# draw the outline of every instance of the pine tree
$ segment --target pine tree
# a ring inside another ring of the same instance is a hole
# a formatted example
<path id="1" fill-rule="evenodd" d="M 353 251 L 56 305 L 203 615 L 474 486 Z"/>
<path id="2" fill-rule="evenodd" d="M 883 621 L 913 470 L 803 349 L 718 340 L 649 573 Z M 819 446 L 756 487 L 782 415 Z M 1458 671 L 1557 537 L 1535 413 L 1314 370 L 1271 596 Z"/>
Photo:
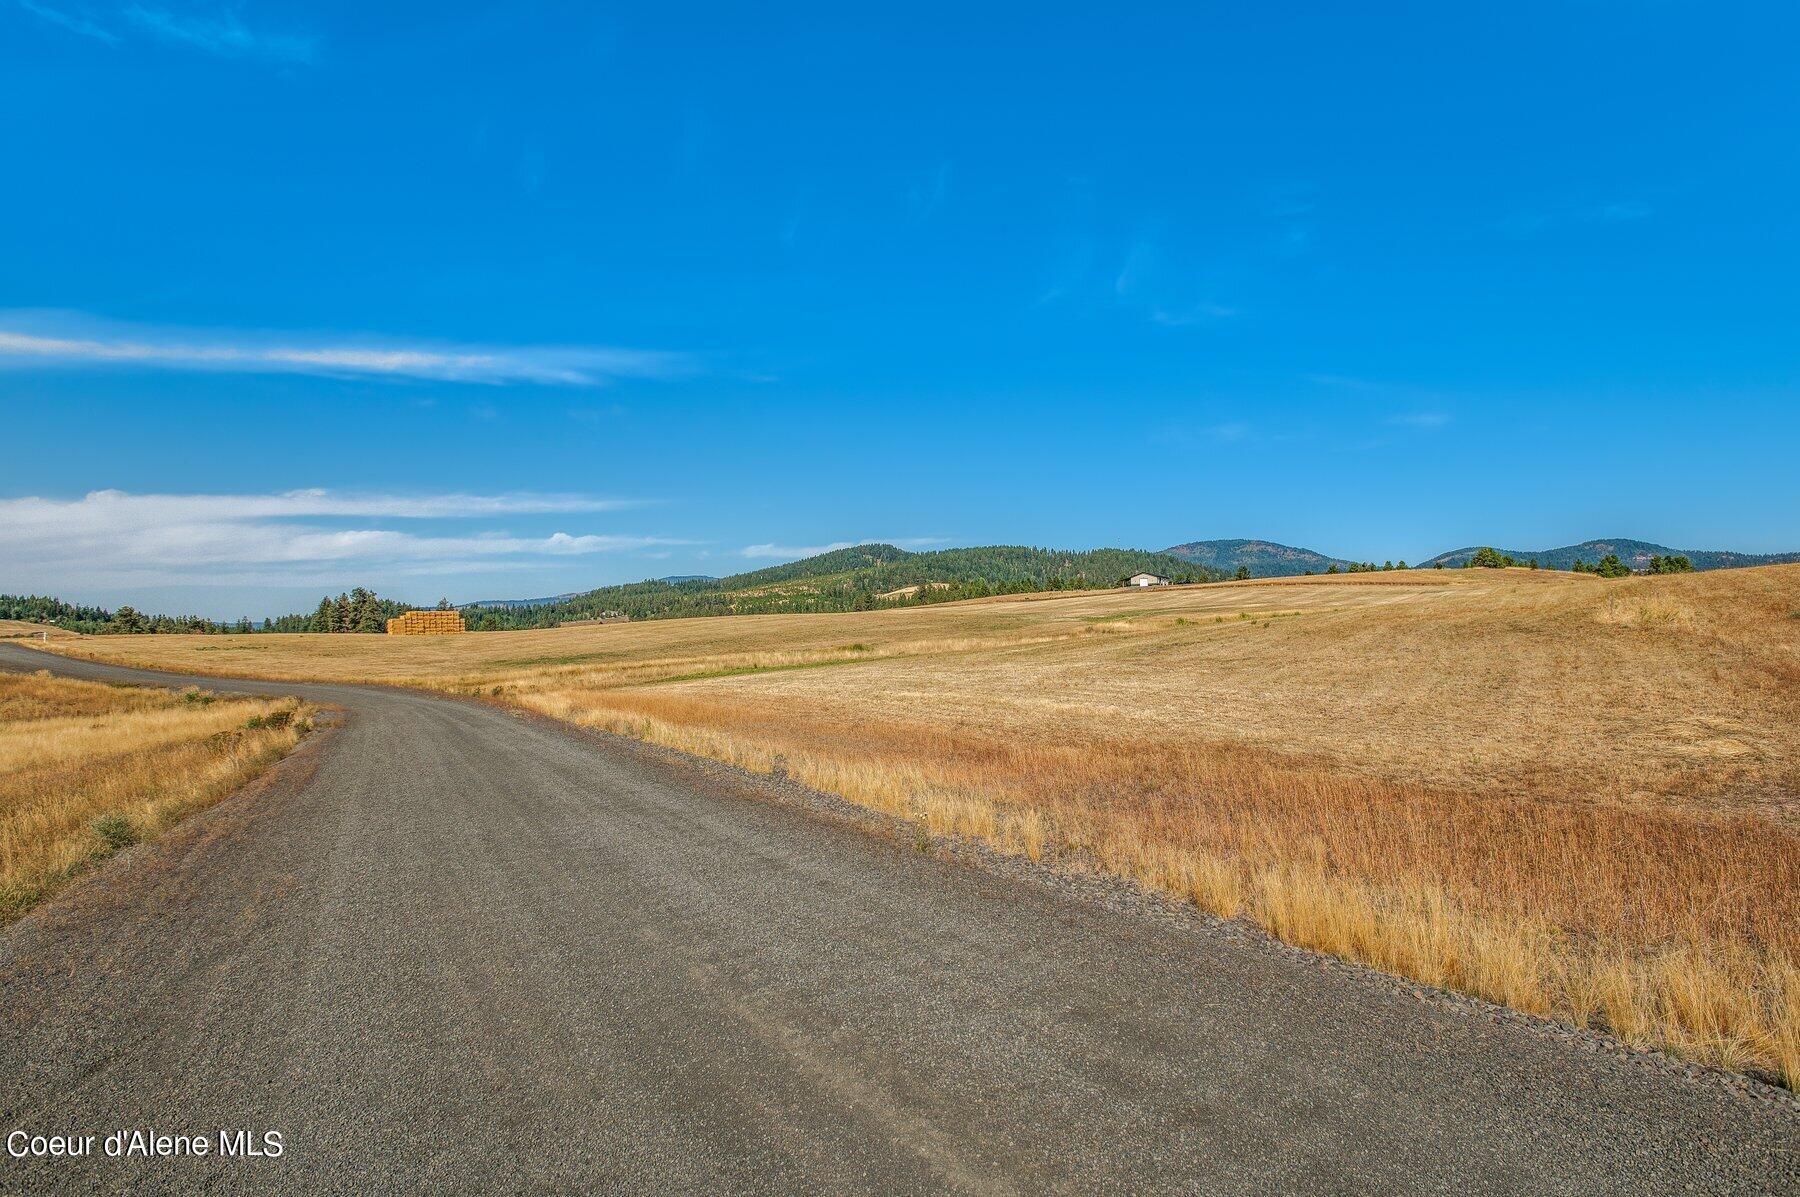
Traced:
<path id="1" fill-rule="evenodd" d="M 352 611 L 352 626 L 350 630 L 360 633 L 378 633 L 384 631 L 384 623 L 379 601 L 374 593 L 362 587 L 357 587 L 351 593 Z"/>

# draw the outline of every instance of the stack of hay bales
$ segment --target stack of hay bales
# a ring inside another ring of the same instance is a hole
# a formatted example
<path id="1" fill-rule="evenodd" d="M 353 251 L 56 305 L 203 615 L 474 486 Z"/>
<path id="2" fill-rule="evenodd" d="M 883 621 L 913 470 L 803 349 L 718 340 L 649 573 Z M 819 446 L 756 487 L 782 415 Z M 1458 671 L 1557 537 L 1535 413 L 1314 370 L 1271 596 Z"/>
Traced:
<path id="1" fill-rule="evenodd" d="M 441 635 L 461 633 L 465 631 L 465 625 L 459 612 L 452 610 L 414 610 L 387 621 L 387 632 L 391 635 Z"/>

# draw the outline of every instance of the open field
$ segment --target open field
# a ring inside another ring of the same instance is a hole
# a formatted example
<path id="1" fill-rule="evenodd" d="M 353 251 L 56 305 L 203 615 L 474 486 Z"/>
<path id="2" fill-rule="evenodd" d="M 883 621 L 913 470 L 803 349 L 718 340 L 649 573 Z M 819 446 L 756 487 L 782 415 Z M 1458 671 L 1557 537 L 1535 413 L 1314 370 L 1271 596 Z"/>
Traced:
<path id="1" fill-rule="evenodd" d="M 0 639 L 39 639 L 46 635 L 53 639 L 65 639 L 74 638 L 76 633 L 51 625 L 19 620 L 0 619 Z"/>
<path id="2" fill-rule="evenodd" d="M 1800 566 L 1610 581 L 1545 571 L 1416 571 L 1121 593 L 1051 594 L 888 612 L 676 621 L 442 638 L 264 636 L 85 638 L 52 646 L 69 655 L 224 675 L 398 682 L 484 696 L 768 771 L 778 769 L 857 801 L 1022 853 L 1120 873 L 1302 944 L 1733 1067 L 1774 1067 L 1800 1078 Z"/>
<path id="3" fill-rule="evenodd" d="M 0 672 L 0 923 L 9 920 L 77 874 L 122 847 L 146 838 L 246 783 L 297 743 L 310 710 L 288 700 L 221 698 L 199 691 L 178 692 Z"/>

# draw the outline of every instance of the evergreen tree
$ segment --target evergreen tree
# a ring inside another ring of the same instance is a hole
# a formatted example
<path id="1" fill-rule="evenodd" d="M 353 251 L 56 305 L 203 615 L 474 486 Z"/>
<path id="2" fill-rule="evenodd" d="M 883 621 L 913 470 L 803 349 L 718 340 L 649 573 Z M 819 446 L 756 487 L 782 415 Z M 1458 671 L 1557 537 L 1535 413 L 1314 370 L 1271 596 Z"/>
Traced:
<path id="1" fill-rule="evenodd" d="M 1595 568 L 1595 573 L 1604 578 L 1616 578 L 1630 576 L 1631 570 L 1623 564 L 1616 554 L 1608 553 Z"/>
<path id="2" fill-rule="evenodd" d="M 366 588 L 358 587 L 351 592 L 351 630 L 360 633 L 379 633 L 385 631 L 385 622 L 379 602 L 375 594 Z"/>

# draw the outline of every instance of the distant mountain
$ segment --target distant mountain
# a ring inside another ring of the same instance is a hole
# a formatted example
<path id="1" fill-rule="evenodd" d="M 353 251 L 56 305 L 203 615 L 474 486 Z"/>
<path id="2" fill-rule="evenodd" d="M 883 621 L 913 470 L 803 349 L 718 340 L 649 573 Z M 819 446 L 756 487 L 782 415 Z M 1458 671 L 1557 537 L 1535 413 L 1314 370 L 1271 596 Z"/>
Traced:
<path id="1" fill-rule="evenodd" d="M 1800 562 L 1800 553 L 1752 554 L 1718 550 L 1677 549 L 1652 542 L 1630 539 L 1588 540 L 1565 547 L 1528 551 L 1494 547 L 1503 554 L 1521 562 L 1536 560 L 1542 568 L 1564 570 L 1571 569 L 1577 559 L 1592 564 L 1609 554 L 1616 554 L 1625 565 L 1636 570 L 1646 569 L 1652 556 L 1682 555 L 1690 558 L 1696 571 Z M 1470 546 L 1441 554 L 1422 563 L 1427 568 L 1442 564 L 1448 567 L 1459 566 L 1471 558 L 1480 546 Z"/>
<path id="2" fill-rule="evenodd" d="M 1231 576 L 1241 567 L 1248 569 L 1252 577 L 1272 577 L 1304 574 L 1308 571 L 1323 573 L 1333 565 L 1345 570 L 1351 563 L 1347 560 L 1329 557 L 1312 550 L 1259 540 L 1237 539 L 1219 539 L 1184 543 L 1164 550 L 1166 554 Z"/>
<path id="3" fill-rule="evenodd" d="M 505 606 L 486 603 L 470 624 L 478 630 L 551 626 L 559 622 L 596 618 L 603 612 L 622 612 L 634 619 L 789 612 L 832 612 L 915 605 L 996 594 L 1114 586 L 1134 572 L 1149 571 L 1185 581 L 1212 581 L 1223 575 L 1202 566 L 1162 553 L 1124 549 L 1068 551 L 1018 546 L 993 546 L 914 553 L 887 544 L 864 544 L 729 577 L 678 577 L 605 587 L 547 602 L 515 601 Z"/>
<path id="4" fill-rule="evenodd" d="M 539 607 L 561 602 L 576 597 L 581 592 L 571 592 L 561 595 L 541 598 L 519 599 L 481 600 L 461 605 L 464 608 L 517 609 Z"/>
<path id="5" fill-rule="evenodd" d="M 1559 548 L 1530 551 L 1495 547 L 1499 552 L 1523 563 L 1535 558 L 1543 569 L 1570 570 L 1578 559 L 1592 565 L 1610 553 L 1635 570 L 1646 569 L 1652 556 L 1686 555 L 1697 570 L 1706 570 L 1800 562 L 1800 553 L 1754 554 L 1712 550 L 1682 550 L 1636 539 L 1593 540 Z M 1189 542 L 1163 550 L 1166 554 L 1230 576 L 1240 567 L 1247 567 L 1253 577 L 1273 577 L 1326 572 L 1332 565 L 1346 571 L 1353 562 L 1304 549 L 1261 540 L 1226 539 Z M 1449 568 L 1463 565 L 1483 546 L 1471 546 L 1453 550 L 1414 564 L 1414 568 L 1430 568 L 1441 563 Z"/>

